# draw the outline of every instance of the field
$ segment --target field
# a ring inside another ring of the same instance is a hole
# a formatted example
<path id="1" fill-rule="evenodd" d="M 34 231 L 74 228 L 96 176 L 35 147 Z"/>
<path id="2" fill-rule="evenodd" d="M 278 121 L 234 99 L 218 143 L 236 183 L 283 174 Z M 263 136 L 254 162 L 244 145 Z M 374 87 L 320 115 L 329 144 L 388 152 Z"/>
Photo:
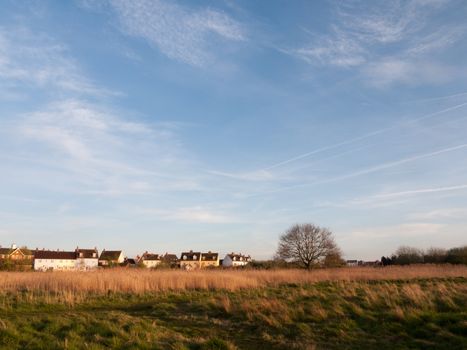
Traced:
<path id="1" fill-rule="evenodd" d="M 11 349 L 291 349 L 401 349 L 405 348 L 442 349 L 467 349 L 467 266 L 433 266 L 425 265 L 405 267 L 324 269 L 308 272 L 303 270 L 239 271 L 172 271 L 110 270 L 84 273 L 74 272 L 53 273 L 9 272 L 0 273 L 0 348 Z"/>

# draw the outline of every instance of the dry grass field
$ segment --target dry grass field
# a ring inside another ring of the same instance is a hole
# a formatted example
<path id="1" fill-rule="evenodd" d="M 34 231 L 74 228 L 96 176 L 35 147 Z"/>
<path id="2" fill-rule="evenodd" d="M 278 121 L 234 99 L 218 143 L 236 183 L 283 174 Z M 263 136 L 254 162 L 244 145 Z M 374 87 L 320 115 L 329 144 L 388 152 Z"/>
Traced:
<path id="1" fill-rule="evenodd" d="M 68 272 L 38 273 L 0 272 L 0 348 L 11 349 L 288 349 L 456 349 L 467 349 L 467 266 L 437 266 L 421 265 L 405 267 L 324 269 L 315 271 L 293 270 L 218 270 L 200 271 L 115 269 L 91 272 Z"/>
<path id="2" fill-rule="evenodd" d="M 413 265 L 411 266 L 393 266 L 381 268 L 367 267 L 360 267 L 325 269 L 318 269 L 309 271 L 296 269 L 278 270 L 211 270 L 191 271 L 169 270 L 117 269 L 100 270 L 91 272 L 0 272 L 0 291 L 4 292 L 27 291 L 33 292 L 68 293 L 82 293 L 104 294 L 109 292 L 140 293 L 199 289 L 204 290 L 227 290 L 231 291 L 285 284 L 304 284 L 328 281 L 362 281 L 395 280 L 459 277 L 467 277 L 467 266 L 461 265 Z"/>

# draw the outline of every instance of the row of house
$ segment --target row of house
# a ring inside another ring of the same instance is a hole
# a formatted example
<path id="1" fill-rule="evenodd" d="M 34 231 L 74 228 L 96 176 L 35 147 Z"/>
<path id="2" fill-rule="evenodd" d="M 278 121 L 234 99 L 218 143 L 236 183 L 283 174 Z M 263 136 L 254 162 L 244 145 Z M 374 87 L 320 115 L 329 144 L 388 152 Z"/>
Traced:
<path id="1" fill-rule="evenodd" d="M 346 265 L 350 267 L 372 266 L 377 266 L 381 265 L 381 261 L 378 260 L 374 261 L 353 260 L 346 260 Z"/>
<path id="2" fill-rule="evenodd" d="M 123 251 L 119 250 L 103 250 L 99 256 L 98 248 L 90 249 L 82 249 L 78 247 L 73 251 L 55 251 L 42 249 L 30 250 L 26 248 L 19 248 L 13 245 L 9 248 L 0 248 L 0 264 L 3 262 L 8 262 L 28 264 L 35 270 L 40 271 L 59 270 L 61 271 L 74 270 L 86 271 L 95 269 L 99 267 L 128 266 L 143 266 L 149 268 L 155 268 L 161 265 L 172 267 L 179 267 L 186 270 L 198 269 L 221 266 L 226 267 L 235 267 L 244 266 L 251 262 L 251 257 L 240 254 L 231 253 L 226 255 L 223 259 L 219 259 L 219 254 L 210 251 L 206 253 L 189 251 L 190 252 L 181 252 L 180 259 L 174 254 L 168 254 L 162 255 L 146 252 L 134 259 L 125 257 Z"/>
<path id="3" fill-rule="evenodd" d="M 252 261 L 251 257 L 240 254 L 232 253 L 226 255 L 223 259 L 219 259 L 219 254 L 209 251 L 207 253 L 190 251 L 186 252 L 182 252 L 179 260 L 175 255 L 171 255 L 170 261 L 177 264 L 181 268 L 187 270 L 210 268 L 221 266 L 226 267 L 238 267 L 246 265 Z M 146 252 L 139 258 L 138 256 L 138 261 L 145 266 L 151 268 L 155 267 L 162 263 L 164 260 L 167 261 L 167 256 L 160 257 L 156 254 L 151 254 Z"/>

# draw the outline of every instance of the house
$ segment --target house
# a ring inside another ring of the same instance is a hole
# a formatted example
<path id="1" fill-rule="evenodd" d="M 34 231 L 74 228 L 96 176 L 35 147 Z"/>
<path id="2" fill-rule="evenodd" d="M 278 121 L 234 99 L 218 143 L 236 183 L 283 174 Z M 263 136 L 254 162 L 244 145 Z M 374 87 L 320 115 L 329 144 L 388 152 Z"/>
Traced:
<path id="1" fill-rule="evenodd" d="M 357 260 L 347 260 L 346 263 L 346 265 L 350 267 L 354 267 L 359 265 L 359 261 Z"/>
<path id="2" fill-rule="evenodd" d="M 130 258 L 125 258 L 123 262 L 123 263 L 120 264 L 120 266 L 125 267 L 131 267 L 133 268 L 138 266 L 137 261 L 136 259 Z"/>
<path id="3" fill-rule="evenodd" d="M 107 267 L 119 265 L 123 263 L 125 259 L 125 257 L 123 253 L 123 251 L 108 251 L 104 249 L 101 253 L 101 254 L 98 261 L 98 265 L 100 266 Z"/>
<path id="4" fill-rule="evenodd" d="M 26 270 L 32 268 L 33 262 L 33 253 L 29 249 L 25 248 L 19 248 L 13 243 L 10 248 L 2 248 L 0 245 L 0 269 L 15 269 Z"/>
<path id="5" fill-rule="evenodd" d="M 76 270 L 76 251 L 60 251 L 40 250 L 36 249 L 34 252 L 34 270 L 41 271 L 61 271 Z"/>
<path id="6" fill-rule="evenodd" d="M 33 258 L 33 254 L 32 253 L 29 249 L 23 248 L 19 248 L 14 244 L 12 244 L 10 248 L 2 248 L 0 245 L 0 261 L 4 260 L 8 260 L 16 262 L 17 261 L 29 261 L 32 263 Z"/>
<path id="7" fill-rule="evenodd" d="M 166 252 L 165 254 L 161 256 L 161 263 L 172 268 L 177 267 L 179 267 L 179 260 L 176 254 L 169 254 Z"/>
<path id="8" fill-rule="evenodd" d="M 347 260 L 346 263 L 346 265 L 350 267 L 363 266 L 377 266 L 381 265 L 381 262 L 379 260 L 375 261 L 371 261 L 355 260 Z"/>
<path id="9" fill-rule="evenodd" d="M 77 247 L 75 251 L 76 253 L 76 269 L 79 270 L 83 270 L 85 271 L 95 269 L 99 266 L 98 265 L 99 257 L 97 248 L 91 249 L 81 249 Z"/>
<path id="10" fill-rule="evenodd" d="M 222 266 L 225 267 L 239 267 L 244 266 L 251 262 L 252 258 L 248 255 L 248 256 L 243 255 L 240 253 L 235 253 L 231 253 L 226 255 L 223 260 L 222 262 Z"/>
<path id="11" fill-rule="evenodd" d="M 180 268 L 187 270 L 198 269 L 201 267 L 201 252 L 194 252 L 191 250 L 188 252 L 183 252 L 181 253 L 180 262 Z"/>
<path id="12" fill-rule="evenodd" d="M 213 267 L 218 267 L 219 265 L 219 254 L 217 253 L 213 253 L 210 251 L 207 253 L 202 253 L 201 256 L 200 268 Z"/>
<path id="13" fill-rule="evenodd" d="M 139 258 L 138 263 L 140 263 L 146 267 L 149 268 L 154 268 L 161 264 L 162 260 L 160 255 L 156 254 L 151 254 L 146 251 L 143 255 Z"/>

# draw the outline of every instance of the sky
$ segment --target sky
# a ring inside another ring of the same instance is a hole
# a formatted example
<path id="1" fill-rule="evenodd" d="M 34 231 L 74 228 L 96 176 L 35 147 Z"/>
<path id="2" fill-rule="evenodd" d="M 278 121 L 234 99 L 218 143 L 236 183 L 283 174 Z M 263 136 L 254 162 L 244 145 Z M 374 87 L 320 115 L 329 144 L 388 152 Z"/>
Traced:
<path id="1" fill-rule="evenodd" d="M 142 0 L 20 1 L 4 0 L 0 12 L 0 245 L 7 246 L 14 243 L 32 248 L 73 249 L 77 246 L 123 250 L 129 257 L 148 251 L 159 253 L 193 250 L 246 253 L 259 260 L 273 257 L 280 235 L 295 223 L 312 223 L 330 229 L 347 259 L 376 259 L 394 252 L 400 245 L 447 248 L 467 244 L 467 3 L 461 0 L 353 1 L 254 1 L 250 0 L 186 1 Z"/>

